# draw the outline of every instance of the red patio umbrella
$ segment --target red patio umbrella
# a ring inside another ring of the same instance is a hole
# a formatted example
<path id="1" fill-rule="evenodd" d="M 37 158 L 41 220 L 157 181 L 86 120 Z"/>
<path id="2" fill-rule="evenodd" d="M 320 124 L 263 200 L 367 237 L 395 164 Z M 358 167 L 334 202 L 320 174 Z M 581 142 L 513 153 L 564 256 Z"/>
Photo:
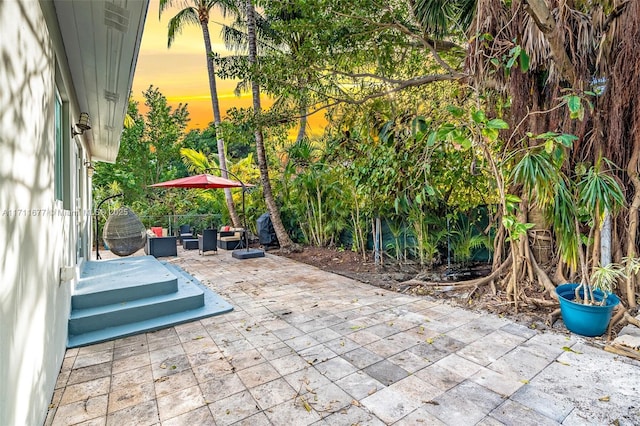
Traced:
<path id="1" fill-rule="evenodd" d="M 257 250 L 250 251 L 248 244 L 248 229 L 246 225 L 245 194 L 246 188 L 255 186 L 251 184 L 246 184 L 240 181 L 236 181 L 205 173 L 158 183 L 149 186 L 154 187 L 165 187 L 188 188 L 213 189 L 230 188 L 242 188 L 242 207 L 245 221 L 244 228 L 244 236 L 246 251 L 244 255 L 238 255 L 239 258 L 263 257 L 264 253 Z M 235 258 L 238 251 L 234 251 L 233 255 Z M 209 169 L 224 170 L 217 168 L 211 168 Z M 232 174 L 227 170 L 230 175 Z"/>
<path id="2" fill-rule="evenodd" d="M 250 184 L 244 184 L 240 182 L 208 174 L 207 173 L 172 180 L 149 185 L 152 187 L 166 187 L 189 188 L 215 189 L 226 188 L 237 188 L 250 187 L 255 186 Z"/>

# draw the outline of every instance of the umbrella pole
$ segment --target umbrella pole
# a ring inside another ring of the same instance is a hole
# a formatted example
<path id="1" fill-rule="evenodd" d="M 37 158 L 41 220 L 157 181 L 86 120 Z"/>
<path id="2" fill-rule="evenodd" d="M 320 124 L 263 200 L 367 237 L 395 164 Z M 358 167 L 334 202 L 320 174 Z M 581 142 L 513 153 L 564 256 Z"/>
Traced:
<path id="1" fill-rule="evenodd" d="M 216 167 L 210 167 L 203 170 L 204 174 L 205 173 L 211 170 L 216 170 L 223 171 L 230 175 L 239 182 L 242 188 L 242 204 L 243 216 L 244 236 L 244 240 L 246 251 L 249 252 L 248 241 L 248 233 L 246 212 L 245 205 L 245 198 L 246 186 L 243 181 L 234 174 L 229 171 L 229 170 Z"/>

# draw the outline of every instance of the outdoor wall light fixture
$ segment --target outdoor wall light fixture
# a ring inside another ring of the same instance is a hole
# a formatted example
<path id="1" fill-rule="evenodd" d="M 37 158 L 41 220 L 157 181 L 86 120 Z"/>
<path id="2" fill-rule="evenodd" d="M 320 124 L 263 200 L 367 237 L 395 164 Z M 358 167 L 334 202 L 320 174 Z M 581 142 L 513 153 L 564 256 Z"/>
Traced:
<path id="1" fill-rule="evenodd" d="M 95 169 L 93 165 L 90 161 L 85 161 L 84 164 L 86 166 L 87 170 L 87 176 L 90 177 L 94 174 Z"/>
<path id="2" fill-rule="evenodd" d="M 72 137 L 75 137 L 77 135 L 83 135 L 86 130 L 90 130 L 91 128 L 89 117 L 88 113 L 84 112 L 83 111 L 80 115 L 78 123 L 77 122 L 74 128 L 72 125 Z M 76 128 L 80 130 L 76 132 Z"/>

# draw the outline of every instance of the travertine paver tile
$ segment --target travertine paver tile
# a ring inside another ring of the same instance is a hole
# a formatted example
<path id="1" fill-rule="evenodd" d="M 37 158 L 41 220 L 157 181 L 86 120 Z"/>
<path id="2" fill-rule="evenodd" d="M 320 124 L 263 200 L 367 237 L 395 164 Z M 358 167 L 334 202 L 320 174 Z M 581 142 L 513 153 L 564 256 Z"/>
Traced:
<path id="1" fill-rule="evenodd" d="M 106 342 L 98 343 L 78 348 L 77 356 L 81 356 L 89 354 L 102 352 L 107 351 L 113 351 L 115 345 L 115 341 L 108 341 Z"/>
<path id="2" fill-rule="evenodd" d="M 335 412 L 337 412 L 351 405 L 353 401 L 352 397 L 335 384 L 330 382 L 329 384 L 316 388 L 311 391 L 301 394 L 305 398 L 308 403 L 321 417 L 325 417 Z"/>
<path id="3" fill-rule="evenodd" d="M 151 400 L 111 413 L 107 417 L 107 426 L 119 426 L 131 424 L 132 419 L 135 419 L 135 426 L 146 426 L 157 425 L 160 421 L 160 417 L 158 414 L 158 407 L 155 400 Z"/>
<path id="4" fill-rule="evenodd" d="M 286 356 L 271 360 L 270 362 L 273 367 L 277 370 L 280 375 L 284 376 L 297 371 L 307 368 L 309 365 L 304 359 L 297 354 L 286 355 Z"/>
<path id="5" fill-rule="evenodd" d="M 111 381 L 111 377 L 105 377 L 96 379 L 68 386 L 65 388 L 61 399 L 58 405 L 64 405 L 94 397 L 107 394 L 109 391 Z"/>
<path id="6" fill-rule="evenodd" d="M 71 374 L 71 370 L 66 370 L 68 371 L 61 371 L 58 375 L 54 389 L 56 390 L 61 389 L 68 385 L 67 384 L 69 378 Z"/>
<path id="7" fill-rule="evenodd" d="M 247 418 L 261 411 L 258 407 L 257 403 L 248 391 L 242 391 L 244 392 L 237 393 L 223 399 L 208 404 L 217 426 L 230 425 L 239 421 Z"/>
<path id="8" fill-rule="evenodd" d="M 262 363 L 239 371 L 237 373 L 240 378 L 247 388 L 251 388 L 273 380 L 281 376 L 267 361 Z"/>
<path id="9" fill-rule="evenodd" d="M 255 348 L 260 349 L 263 347 L 271 345 L 276 343 L 280 343 L 281 341 L 280 339 L 269 331 L 265 329 L 259 329 L 261 330 L 246 338 L 251 341 L 251 343 Z"/>
<path id="10" fill-rule="evenodd" d="M 402 393 L 395 389 L 389 387 L 381 390 L 372 395 L 367 397 L 359 402 L 380 419 L 387 424 L 393 423 L 406 416 L 424 404 L 420 401 L 409 399 Z"/>
<path id="11" fill-rule="evenodd" d="M 135 343 L 128 345 L 122 346 L 118 346 L 114 348 L 113 356 L 113 360 L 116 361 L 121 359 L 139 355 L 148 354 L 149 350 L 145 339 L 145 343 Z"/>
<path id="12" fill-rule="evenodd" d="M 200 321 L 193 321 L 187 323 L 179 324 L 174 326 L 175 331 L 181 342 L 184 343 L 192 340 L 196 340 L 201 338 L 207 335 L 207 331 L 203 325 Z"/>
<path id="13" fill-rule="evenodd" d="M 387 360 L 384 360 L 367 367 L 364 370 L 367 374 L 377 380 L 384 385 L 390 385 L 408 376 L 408 372 L 404 370 L 400 367 Z"/>
<path id="14" fill-rule="evenodd" d="M 433 338 L 425 339 L 425 343 L 431 345 L 440 350 L 450 353 L 456 352 L 465 347 L 465 344 L 445 334 L 440 334 Z"/>
<path id="15" fill-rule="evenodd" d="M 324 422 L 316 424 L 321 424 L 329 426 L 352 426 L 356 425 L 379 426 L 384 426 L 385 424 L 373 414 L 356 405 L 352 405 L 347 407 L 324 418 Z"/>
<path id="16" fill-rule="evenodd" d="M 368 375 L 362 371 L 356 371 L 356 372 L 334 382 L 338 386 L 350 395 L 356 400 L 360 400 L 369 396 L 381 389 L 386 388 L 383 384 Z"/>
<path id="17" fill-rule="evenodd" d="M 219 351 L 217 346 L 207 333 L 203 335 L 199 335 L 191 339 L 182 342 L 183 349 L 186 354 L 192 354 L 205 351 Z"/>
<path id="18" fill-rule="evenodd" d="M 529 339 L 540 333 L 537 331 L 532 329 L 521 324 L 509 322 L 501 327 L 500 326 L 500 330 Z"/>
<path id="19" fill-rule="evenodd" d="M 75 362 L 76 356 L 72 356 L 72 357 L 65 356 L 62 363 L 60 372 L 70 372 L 73 368 Z"/>
<path id="20" fill-rule="evenodd" d="M 432 363 L 430 360 L 423 358 L 408 350 L 406 350 L 399 353 L 388 358 L 388 360 L 397 365 L 406 371 L 411 374 L 423 369 Z"/>
<path id="21" fill-rule="evenodd" d="M 257 349 L 251 349 L 246 351 L 237 353 L 230 357 L 228 359 L 236 371 L 242 370 L 265 362 L 266 360 Z"/>
<path id="22" fill-rule="evenodd" d="M 507 333 L 498 330 L 480 339 L 473 342 L 461 349 L 457 351 L 457 354 L 479 364 L 484 366 L 488 365 L 516 347 L 526 339 Z"/>
<path id="23" fill-rule="evenodd" d="M 240 340 L 218 342 L 217 344 L 222 353 L 227 356 L 232 357 L 239 353 L 244 352 L 255 349 L 250 341 L 242 339 L 238 339 Z"/>
<path id="24" fill-rule="evenodd" d="M 359 369 L 353 365 L 348 361 L 341 357 L 335 357 L 323 362 L 318 363 L 314 364 L 316 369 L 330 380 L 334 381 L 353 373 Z"/>
<path id="25" fill-rule="evenodd" d="M 259 347 L 258 349 L 264 358 L 268 360 L 272 360 L 280 358 L 285 356 L 294 354 L 293 349 L 289 346 L 282 342 L 275 342 L 277 343 L 270 344 L 263 347 Z"/>
<path id="26" fill-rule="evenodd" d="M 159 398 L 175 392 L 181 390 L 197 385 L 198 383 L 192 370 L 190 369 L 169 376 L 165 376 L 154 381 L 155 396 Z"/>
<path id="27" fill-rule="evenodd" d="M 150 358 L 148 352 L 145 352 L 138 355 L 122 358 L 113 361 L 112 368 L 112 374 L 118 374 L 127 371 L 141 368 L 146 366 L 150 366 Z"/>
<path id="28" fill-rule="evenodd" d="M 488 416 L 483 418 L 480 422 L 476 423 L 476 425 L 474 426 L 506 426 L 505 424 L 490 416 Z"/>
<path id="29" fill-rule="evenodd" d="M 391 325 L 386 323 L 377 324 L 367 328 L 366 331 L 375 335 L 381 338 L 385 338 L 398 333 L 400 331 Z"/>
<path id="30" fill-rule="evenodd" d="M 304 333 L 296 327 L 289 325 L 288 327 L 275 330 L 271 332 L 280 339 L 286 342 L 287 340 L 295 338 L 304 335 Z"/>
<path id="31" fill-rule="evenodd" d="M 191 387 L 156 399 L 161 422 L 169 419 L 196 409 L 205 405 L 205 400 L 202 394 L 200 387 L 196 386 Z"/>
<path id="32" fill-rule="evenodd" d="M 394 422 L 394 426 L 414 426 L 418 425 L 431 426 L 445 426 L 446 424 L 430 413 L 423 408 L 418 408 L 418 409 L 409 414 L 395 423 Z"/>
<path id="33" fill-rule="evenodd" d="M 187 358 L 192 368 L 194 368 L 204 364 L 208 364 L 215 361 L 219 360 L 220 358 L 224 358 L 224 354 L 217 347 L 213 347 L 201 350 L 201 351 L 191 353 L 187 353 Z"/>
<path id="34" fill-rule="evenodd" d="M 191 365 L 186 354 L 182 353 L 182 354 L 171 356 L 166 358 L 162 358 L 155 362 L 152 361 L 151 365 L 154 379 L 158 379 L 167 376 L 175 374 L 191 368 Z"/>
<path id="35" fill-rule="evenodd" d="M 326 347 L 328 348 L 336 354 L 339 355 L 346 353 L 361 347 L 362 346 L 347 337 L 340 337 L 329 341 L 325 343 Z"/>
<path id="36" fill-rule="evenodd" d="M 272 424 L 264 412 L 260 412 L 251 416 L 239 421 L 233 424 L 235 426 L 273 426 Z"/>
<path id="37" fill-rule="evenodd" d="M 211 403 L 226 398 L 231 395 L 240 393 L 246 390 L 246 386 L 244 384 L 236 374 L 227 374 L 229 375 L 220 376 L 206 382 L 200 384 L 201 389 L 206 402 Z"/>
<path id="38" fill-rule="evenodd" d="M 479 371 L 482 366 L 474 362 L 461 357 L 456 354 L 452 354 L 436 362 L 435 365 L 446 369 L 462 377 L 467 378 Z"/>
<path id="39" fill-rule="evenodd" d="M 285 341 L 285 343 L 291 347 L 294 350 L 298 352 L 315 346 L 321 343 L 310 336 L 306 335 L 292 338 Z"/>
<path id="40" fill-rule="evenodd" d="M 64 358 L 75 358 L 79 352 L 80 348 L 78 347 L 74 348 L 71 348 L 66 350 Z"/>
<path id="41" fill-rule="evenodd" d="M 234 372 L 234 368 L 228 360 L 222 356 L 217 359 L 209 363 L 199 365 L 192 368 L 194 374 L 198 383 L 203 383 L 215 378 L 217 378 Z"/>
<path id="42" fill-rule="evenodd" d="M 174 328 L 169 328 L 147 333 L 147 339 L 149 350 L 152 351 L 175 345 L 179 345 L 181 343 L 177 334 Z"/>
<path id="43" fill-rule="evenodd" d="M 524 379 L 517 379 L 510 375 L 509 375 L 483 367 L 479 371 L 470 377 L 470 380 L 491 390 L 502 396 L 507 397 L 513 394 L 528 381 Z"/>
<path id="44" fill-rule="evenodd" d="M 406 349 L 405 345 L 400 345 L 395 342 L 391 337 L 387 337 L 369 344 L 365 345 L 365 348 L 378 355 L 384 358 L 388 358 L 401 352 Z M 410 347 L 414 345 L 408 346 Z"/>
<path id="45" fill-rule="evenodd" d="M 114 340 L 114 354 L 118 348 L 123 347 L 134 346 L 132 345 L 139 346 L 147 346 L 147 333 L 142 333 L 144 334 L 139 334 L 118 339 Z"/>
<path id="46" fill-rule="evenodd" d="M 74 426 L 105 426 L 106 424 L 106 418 L 104 417 L 100 417 L 82 422 Z"/>
<path id="47" fill-rule="evenodd" d="M 480 421 L 490 412 L 503 402 L 503 398 L 499 395 L 477 384 L 470 381 L 466 381 L 455 387 L 434 399 L 435 404 L 425 404 L 423 408 L 445 423 L 451 425 L 459 425 L 474 424 Z"/>
<path id="48" fill-rule="evenodd" d="M 205 406 L 198 408 L 162 422 L 162 426 L 209 426 L 215 425 L 213 417 L 208 406 Z"/>
<path id="49" fill-rule="evenodd" d="M 106 362 L 104 363 L 90 366 L 72 370 L 67 381 L 67 386 L 73 384 L 80 383 L 104 377 L 111 376 L 111 362 Z"/>
<path id="50" fill-rule="evenodd" d="M 185 355 L 184 349 L 180 343 L 177 344 L 172 344 L 158 349 L 150 350 L 149 353 L 151 363 L 154 364 L 162 362 L 168 358 L 174 357 L 180 355 Z"/>
<path id="51" fill-rule="evenodd" d="M 330 329 L 328 324 L 327 327 L 325 327 L 309 333 L 309 336 L 321 343 L 325 343 L 341 337 L 341 335 Z"/>
<path id="52" fill-rule="evenodd" d="M 306 401 L 302 395 L 294 400 L 287 401 L 264 412 L 267 416 L 273 425 L 300 426 L 305 426 L 314 424 L 321 419 L 320 415 L 314 410 L 308 411 L 305 409 L 302 400 Z"/>
<path id="53" fill-rule="evenodd" d="M 437 363 L 428 366 L 425 368 L 416 372 L 415 376 L 432 385 L 444 391 L 446 391 L 454 387 L 463 382 L 466 378 L 449 369 L 439 365 Z"/>
<path id="54" fill-rule="evenodd" d="M 309 367 L 307 368 L 290 374 L 284 377 L 287 382 L 298 392 L 303 392 L 304 390 L 313 389 L 323 386 L 331 382 L 330 380 L 319 372 L 315 367 Z"/>
<path id="55" fill-rule="evenodd" d="M 147 401 L 154 400 L 156 395 L 155 396 L 154 384 L 151 382 L 147 382 L 125 387 L 120 387 L 112 391 L 109 395 L 109 400 L 108 411 L 109 413 L 118 411 L 128 407 L 137 405 Z"/>
<path id="56" fill-rule="evenodd" d="M 525 385 L 509 398 L 510 399 L 528 407 L 545 416 L 561 424 L 574 408 L 574 405 L 564 399 L 556 398 L 531 385 Z"/>
<path id="57" fill-rule="evenodd" d="M 487 367 L 506 376 L 519 380 L 527 380 L 531 379 L 550 364 L 549 360 L 538 356 L 530 351 L 526 348 L 521 346 L 516 348 L 503 356 L 496 361 L 488 365 Z"/>
<path id="58" fill-rule="evenodd" d="M 384 358 L 377 354 L 363 347 L 359 347 L 351 351 L 345 353 L 341 356 L 359 369 L 362 369 L 371 365 L 378 362 L 382 361 Z"/>
<path id="59" fill-rule="evenodd" d="M 542 415 L 534 410 L 515 401 L 508 400 L 491 412 L 490 416 L 505 424 L 516 424 L 520 426 L 553 426 L 561 424 Z"/>
<path id="60" fill-rule="evenodd" d="M 375 334 L 371 333 L 366 329 L 362 330 L 358 330 L 353 333 L 348 335 L 348 337 L 359 345 L 364 346 L 377 341 L 381 338 Z"/>
<path id="61" fill-rule="evenodd" d="M 337 354 L 327 347 L 329 346 L 322 344 L 320 344 L 313 347 L 300 351 L 299 350 L 299 355 L 305 359 L 305 361 L 311 365 L 315 365 L 321 362 L 324 362 L 330 359 L 337 357 Z"/>
<path id="62" fill-rule="evenodd" d="M 77 369 L 93 365 L 101 364 L 106 362 L 110 362 L 113 358 L 113 349 L 109 349 L 107 350 L 94 352 L 84 353 L 80 353 L 75 359 L 73 366 L 74 369 Z"/>
<path id="63" fill-rule="evenodd" d="M 53 426 L 65 426 L 77 424 L 82 422 L 100 417 L 105 417 L 107 413 L 108 396 L 106 394 L 80 401 L 77 401 L 66 405 L 62 405 L 57 408 L 55 417 L 52 423 Z"/>
<path id="64" fill-rule="evenodd" d="M 262 410 L 266 410 L 276 405 L 278 405 L 286 401 L 292 400 L 296 397 L 297 393 L 285 379 L 281 378 L 277 379 L 249 389 L 249 391 Z"/>
<path id="65" fill-rule="evenodd" d="M 153 374 L 150 365 L 146 365 L 135 369 L 115 374 L 111 376 L 111 392 L 119 388 L 123 388 L 136 385 L 142 383 L 149 382 L 149 383 L 153 382 Z"/>
<path id="66" fill-rule="evenodd" d="M 407 399 L 422 403 L 427 403 L 433 401 L 435 398 L 444 393 L 444 391 L 433 385 L 413 375 L 400 380 L 388 387 L 405 396 Z"/>

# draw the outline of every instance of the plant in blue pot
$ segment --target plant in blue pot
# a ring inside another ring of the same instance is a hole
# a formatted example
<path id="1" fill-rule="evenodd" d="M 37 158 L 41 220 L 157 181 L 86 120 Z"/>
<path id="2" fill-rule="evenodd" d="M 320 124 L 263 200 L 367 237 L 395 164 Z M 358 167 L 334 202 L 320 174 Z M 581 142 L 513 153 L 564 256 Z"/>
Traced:
<path id="1" fill-rule="evenodd" d="M 573 197 L 575 207 L 572 226 L 565 229 L 561 239 L 567 243 L 562 251 L 567 264 L 578 266 L 581 278 L 580 283 L 570 283 L 559 285 L 556 289 L 562 317 L 566 327 L 572 332 L 586 336 L 599 336 L 605 333 L 611 319 L 614 308 L 621 302 L 613 292 L 617 282 L 624 279 L 631 273 L 637 273 L 640 265 L 636 259 L 623 259 L 622 264 L 605 262 L 600 266 L 601 261 L 596 255 L 588 259 L 587 254 L 594 244 L 594 236 L 604 221 L 605 215 L 614 214 L 624 205 L 624 195 L 618 183 L 606 170 L 608 163 L 606 159 L 601 158 L 592 166 L 576 173 L 578 181 L 570 193 Z M 580 231 L 586 225 L 589 229 L 588 236 L 582 235 Z"/>

